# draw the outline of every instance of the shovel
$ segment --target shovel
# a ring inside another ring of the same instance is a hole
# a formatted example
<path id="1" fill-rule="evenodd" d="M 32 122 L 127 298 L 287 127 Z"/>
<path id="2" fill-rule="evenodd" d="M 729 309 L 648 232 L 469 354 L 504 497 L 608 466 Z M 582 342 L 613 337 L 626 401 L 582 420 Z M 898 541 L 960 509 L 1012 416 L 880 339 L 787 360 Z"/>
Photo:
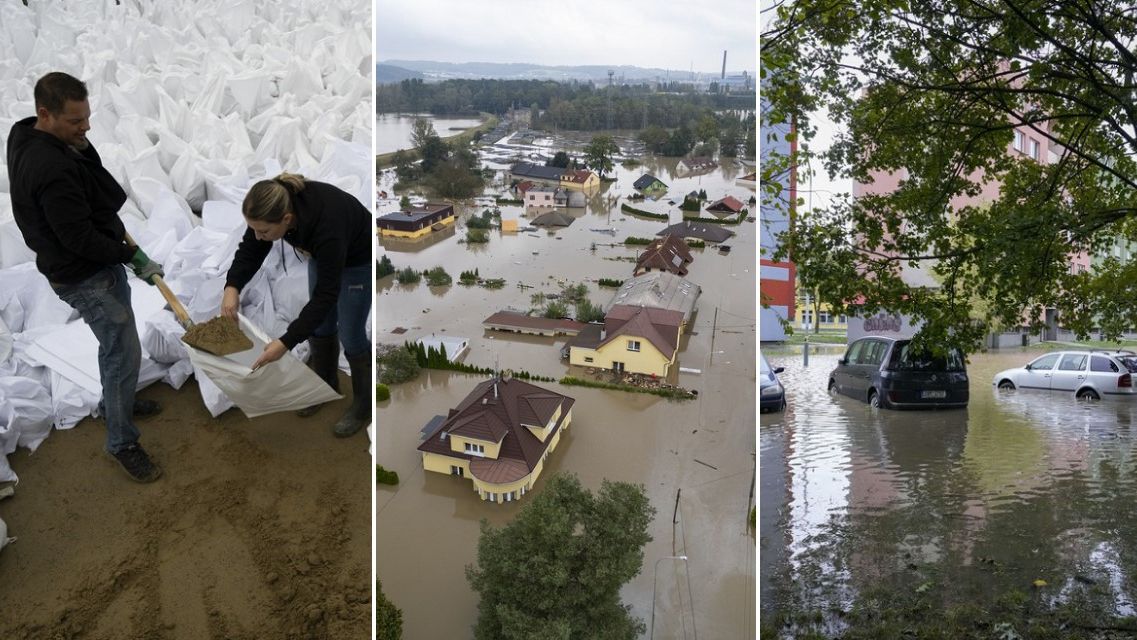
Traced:
<path id="1" fill-rule="evenodd" d="M 182 337 L 182 341 L 193 347 L 217 356 L 225 356 L 252 348 L 252 341 L 239 330 L 238 324 L 222 317 L 215 318 L 202 325 L 195 325 L 190 318 L 188 312 L 160 275 L 156 275 L 151 279 L 166 300 L 181 326 L 187 330 Z M 138 248 L 130 234 L 126 232 L 125 239 L 129 247 Z"/>

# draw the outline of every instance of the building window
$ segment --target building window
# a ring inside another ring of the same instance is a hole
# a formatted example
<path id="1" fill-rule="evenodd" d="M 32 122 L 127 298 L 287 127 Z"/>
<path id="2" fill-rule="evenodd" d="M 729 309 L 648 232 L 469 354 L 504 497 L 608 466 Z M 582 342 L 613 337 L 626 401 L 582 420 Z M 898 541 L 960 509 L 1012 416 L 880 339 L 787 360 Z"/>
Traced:
<path id="1" fill-rule="evenodd" d="M 462 466 L 451 465 L 451 474 L 462 478 L 464 474 Z"/>
<path id="2" fill-rule="evenodd" d="M 469 443 L 468 441 L 465 445 L 465 452 L 474 455 L 480 455 L 484 456 L 484 445 Z"/>
<path id="3" fill-rule="evenodd" d="M 637 352 L 641 351 L 640 350 L 640 341 L 628 340 L 627 343 L 627 351 Z"/>
<path id="4" fill-rule="evenodd" d="M 1024 137 L 1022 132 L 1015 130 L 1014 133 L 1014 141 L 1013 148 L 1018 151 L 1025 152 Z"/>
<path id="5" fill-rule="evenodd" d="M 586 357 L 588 356 L 584 357 L 584 361 L 587 363 L 593 363 L 594 361 L 593 357 Z"/>
<path id="6" fill-rule="evenodd" d="M 1030 156 L 1036 161 L 1040 159 L 1040 144 L 1037 140 L 1031 139 L 1030 142 Z"/>

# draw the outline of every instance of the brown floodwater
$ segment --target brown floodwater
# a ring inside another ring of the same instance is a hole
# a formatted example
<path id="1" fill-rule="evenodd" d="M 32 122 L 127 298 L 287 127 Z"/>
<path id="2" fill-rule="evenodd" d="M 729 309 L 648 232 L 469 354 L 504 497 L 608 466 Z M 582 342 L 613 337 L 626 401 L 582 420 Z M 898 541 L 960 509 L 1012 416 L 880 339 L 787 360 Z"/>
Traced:
<path id="1" fill-rule="evenodd" d="M 865 589 L 895 589 L 908 595 L 927 583 L 944 592 L 944 606 L 963 602 L 984 606 L 1012 591 L 1034 593 L 1043 603 L 1058 604 L 1074 601 L 1100 615 L 1134 616 L 1134 578 L 1137 567 L 1137 516 L 1132 506 L 1135 484 L 1134 444 L 1137 439 L 1137 402 L 1125 401 L 1078 402 L 1068 395 L 1043 392 L 996 392 L 991 384 L 996 372 L 1025 364 L 1040 352 L 1017 349 L 974 355 L 970 359 L 971 399 L 968 409 L 944 411 L 875 411 L 855 400 L 826 393 L 827 379 L 843 349 L 811 354 L 808 368 L 803 367 L 801 352 L 765 350 L 772 366 L 781 366 L 789 405 L 785 412 L 760 416 L 760 584 L 763 615 L 780 611 L 847 611 Z M 1047 584 L 1039 590 L 1032 586 L 1037 579 Z"/>
<path id="2" fill-rule="evenodd" d="M 755 538 L 748 526 L 755 474 L 755 224 L 742 223 L 727 255 L 712 248 L 695 251 L 688 278 L 704 290 L 679 356 L 680 366 L 702 372 L 677 374 L 679 385 L 700 391 L 697 400 L 681 402 L 646 395 L 546 384 L 549 388 L 577 399 L 573 421 L 537 485 L 538 493 L 552 472 L 572 472 L 593 490 L 605 479 L 643 484 L 655 511 L 641 572 L 621 593 L 634 614 L 650 626 L 654 607 L 654 638 L 754 638 Z M 603 186 L 584 209 L 568 209 L 579 220 L 556 233 L 502 234 L 495 228 L 487 245 L 462 245 L 463 231 L 428 242 L 380 242 L 379 254 L 387 253 L 397 268 L 444 266 L 456 282 L 460 271 L 478 269 L 482 278 L 505 278 L 505 288 L 402 286 L 387 277 L 377 283 L 376 340 L 391 344 L 439 333 L 471 339 L 464 363 L 518 370 L 559 378 L 571 372 L 558 353 L 566 339 L 486 332 L 480 322 L 504 308 L 529 309 L 534 292 L 559 293 L 562 284 L 586 283 L 593 303 L 604 305 L 615 291 L 597 287 L 596 278 L 630 278 L 636 250 L 613 245 L 629 235 L 652 237 L 665 223 L 632 218 L 621 213 L 615 195 L 628 196 L 632 182 L 647 170 L 664 180 L 679 203 L 690 190 L 705 189 L 712 200 L 731 194 L 745 202 L 755 193 L 752 187 L 736 184 L 737 166 L 694 178 L 673 178 L 675 159 L 664 159 L 633 170 L 617 167 L 618 183 Z M 416 380 L 392 387 L 392 399 L 378 406 L 376 443 L 378 463 L 399 473 L 398 487 L 378 486 L 376 506 L 377 571 L 385 593 L 403 611 L 405 639 L 468 638 L 476 618 L 477 597 L 465 579 L 464 568 L 475 561 L 480 519 L 501 527 L 527 502 L 497 504 L 480 501 L 467 480 L 423 472 L 418 452 L 419 430 L 431 417 L 457 405 L 482 378 L 463 374 L 425 370 Z M 642 206 L 680 219 L 678 208 L 661 201 Z M 380 214 L 398 208 L 394 201 L 380 204 Z M 459 206 L 463 218 L 483 206 Z M 588 230 L 616 226 L 616 236 Z"/>

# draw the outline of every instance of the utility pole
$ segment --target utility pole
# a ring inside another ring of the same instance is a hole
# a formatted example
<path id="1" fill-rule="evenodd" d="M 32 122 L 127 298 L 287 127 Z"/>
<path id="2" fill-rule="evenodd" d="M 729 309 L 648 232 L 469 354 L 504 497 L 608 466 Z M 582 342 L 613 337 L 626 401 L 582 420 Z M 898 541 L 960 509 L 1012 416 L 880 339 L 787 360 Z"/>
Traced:
<path id="1" fill-rule="evenodd" d="M 613 123 L 611 101 L 611 96 L 613 88 L 613 82 L 614 70 L 610 69 L 607 71 L 608 77 L 607 104 L 607 124 L 606 128 L 610 131 L 613 127 Z"/>

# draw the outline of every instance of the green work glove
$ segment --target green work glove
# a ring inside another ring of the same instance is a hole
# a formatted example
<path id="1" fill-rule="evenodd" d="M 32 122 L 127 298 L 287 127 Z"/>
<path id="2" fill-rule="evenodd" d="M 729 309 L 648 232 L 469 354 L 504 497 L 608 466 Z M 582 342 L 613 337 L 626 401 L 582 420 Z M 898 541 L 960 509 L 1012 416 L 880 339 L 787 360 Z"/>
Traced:
<path id="1" fill-rule="evenodd" d="M 153 280 L 155 276 L 164 277 L 164 273 L 162 265 L 152 260 L 145 254 L 141 248 L 137 248 L 130 262 L 131 268 L 134 274 L 141 279 L 151 285 L 156 284 Z"/>

